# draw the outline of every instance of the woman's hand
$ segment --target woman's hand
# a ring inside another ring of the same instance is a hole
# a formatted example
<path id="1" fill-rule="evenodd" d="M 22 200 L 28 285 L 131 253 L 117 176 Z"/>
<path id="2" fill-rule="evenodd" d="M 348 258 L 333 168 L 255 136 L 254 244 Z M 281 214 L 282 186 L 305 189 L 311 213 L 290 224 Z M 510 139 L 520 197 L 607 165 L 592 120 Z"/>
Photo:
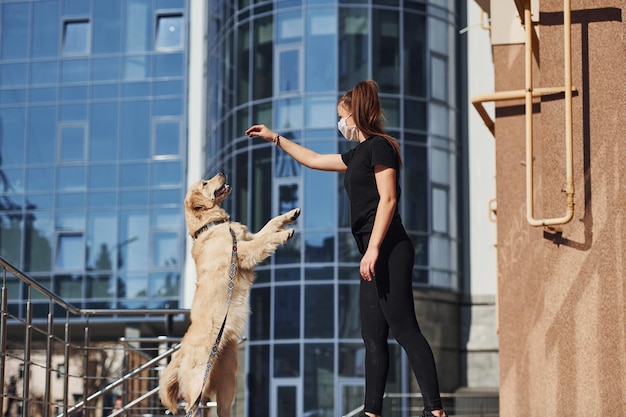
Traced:
<path id="1" fill-rule="evenodd" d="M 371 281 L 375 276 L 375 265 L 377 261 L 379 254 L 379 250 L 376 248 L 368 248 L 362 258 L 360 264 L 360 273 L 362 278 L 367 281 Z"/>
<path id="2" fill-rule="evenodd" d="M 258 137 L 270 142 L 274 142 L 276 135 L 274 132 L 264 125 L 253 125 L 246 130 L 245 134 L 250 137 Z"/>

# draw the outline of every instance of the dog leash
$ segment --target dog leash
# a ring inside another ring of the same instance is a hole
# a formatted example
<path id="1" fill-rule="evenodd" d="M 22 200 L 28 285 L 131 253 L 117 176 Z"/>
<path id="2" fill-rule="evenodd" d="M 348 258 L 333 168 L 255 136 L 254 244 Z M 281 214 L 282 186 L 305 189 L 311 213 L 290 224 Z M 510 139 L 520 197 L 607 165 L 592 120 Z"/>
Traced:
<path id="1" fill-rule="evenodd" d="M 236 236 L 232 228 L 229 228 L 233 243 L 232 247 L 229 277 L 227 303 L 227 310 L 219 332 L 217 336 L 206 365 L 202 386 L 199 395 L 186 413 L 186 417 L 191 417 L 198 407 L 214 360 L 217 354 L 218 349 L 225 327 L 226 321 L 230 306 L 234 287 L 234 280 L 237 270 L 237 241 Z"/>

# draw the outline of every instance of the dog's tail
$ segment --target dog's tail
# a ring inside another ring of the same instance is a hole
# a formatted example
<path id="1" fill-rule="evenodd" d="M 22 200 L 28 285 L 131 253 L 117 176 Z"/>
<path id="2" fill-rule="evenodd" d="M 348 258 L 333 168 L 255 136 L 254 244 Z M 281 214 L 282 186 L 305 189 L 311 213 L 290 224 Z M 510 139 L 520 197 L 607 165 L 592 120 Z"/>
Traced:
<path id="1" fill-rule="evenodd" d="M 180 390 L 179 387 L 179 377 L 180 355 L 175 354 L 171 361 L 163 372 L 160 378 L 160 395 L 162 404 L 175 415 L 176 415 L 178 409 L 177 404 Z"/>

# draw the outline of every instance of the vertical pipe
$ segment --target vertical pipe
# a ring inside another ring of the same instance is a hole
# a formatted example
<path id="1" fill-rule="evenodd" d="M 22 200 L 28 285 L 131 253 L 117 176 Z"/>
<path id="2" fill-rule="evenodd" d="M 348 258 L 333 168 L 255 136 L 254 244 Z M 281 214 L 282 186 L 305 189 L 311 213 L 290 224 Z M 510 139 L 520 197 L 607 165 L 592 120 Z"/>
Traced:
<path id="1" fill-rule="evenodd" d="M 571 39 L 571 0 L 564 0 L 564 61 L 565 99 L 565 118 L 566 140 L 566 175 L 567 179 L 566 192 L 567 196 L 568 212 L 571 212 L 573 218 L 574 202 L 573 156 L 573 143 L 572 120 L 572 62 Z"/>
<path id="2" fill-rule="evenodd" d="M 1 346 L 0 359 L 0 392 L 5 393 L 4 383 L 5 375 L 6 355 L 7 335 L 7 323 L 8 301 L 8 289 L 6 285 L 6 276 L 7 272 L 5 268 L 3 271 L 3 282 L 1 292 L 0 331 L 0 342 Z M 0 411 L 4 409 L 4 395 L 0 395 Z"/>
<path id="3" fill-rule="evenodd" d="M 50 299 L 49 305 L 47 338 L 46 347 L 46 365 L 44 399 L 43 413 L 44 417 L 49 417 L 50 403 L 51 382 L 52 366 L 53 345 L 54 329 L 54 302 Z"/>
<path id="4" fill-rule="evenodd" d="M 62 411 L 64 416 L 67 415 L 69 395 L 69 383 L 70 361 L 70 339 L 69 310 L 66 310 L 65 328 L 64 343 L 64 350 L 65 372 L 63 376 L 63 396 Z"/>
<path id="5" fill-rule="evenodd" d="M 83 396 L 82 400 L 84 401 L 83 414 L 86 416 L 90 416 L 93 414 L 89 408 L 90 404 L 87 403 L 87 398 L 89 394 L 89 378 L 91 378 L 90 374 L 89 363 L 89 316 L 87 316 L 84 331 L 83 359 Z"/>
<path id="6" fill-rule="evenodd" d="M 32 320 L 33 318 L 32 288 L 29 284 L 27 291 L 26 318 L 25 316 L 26 327 L 25 330 L 24 353 L 24 360 L 23 367 L 24 365 L 23 380 L 23 390 L 22 395 L 23 399 L 22 414 L 23 417 L 30 417 L 30 404 L 31 400 L 30 391 L 30 373 L 32 333 L 33 325 Z"/>
<path id="7" fill-rule="evenodd" d="M 527 218 L 531 219 L 534 218 L 534 199 L 533 140 L 533 64 L 532 53 L 533 45 L 532 36 L 533 26 L 531 10 L 531 0 L 524 1 L 524 20 L 526 41 L 525 44 L 525 115 L 526 157 L 526 170 Z"/>

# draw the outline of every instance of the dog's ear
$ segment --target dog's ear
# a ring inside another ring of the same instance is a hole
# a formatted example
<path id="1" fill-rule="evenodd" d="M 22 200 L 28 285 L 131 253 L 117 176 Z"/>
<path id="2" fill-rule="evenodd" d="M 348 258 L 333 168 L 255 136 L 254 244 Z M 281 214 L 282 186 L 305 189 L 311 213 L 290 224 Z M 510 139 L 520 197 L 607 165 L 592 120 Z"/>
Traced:
<path id="1" fill-rule="evenodd" d="M 199 189 L 195 189 L 190 192 L 187 201 L 187 206 L 190 212 L 194 214 L 197 218 L 202 216 L 202 211 L 207 209 L 213 205 L 211 200 L 209 200 Z"/>

